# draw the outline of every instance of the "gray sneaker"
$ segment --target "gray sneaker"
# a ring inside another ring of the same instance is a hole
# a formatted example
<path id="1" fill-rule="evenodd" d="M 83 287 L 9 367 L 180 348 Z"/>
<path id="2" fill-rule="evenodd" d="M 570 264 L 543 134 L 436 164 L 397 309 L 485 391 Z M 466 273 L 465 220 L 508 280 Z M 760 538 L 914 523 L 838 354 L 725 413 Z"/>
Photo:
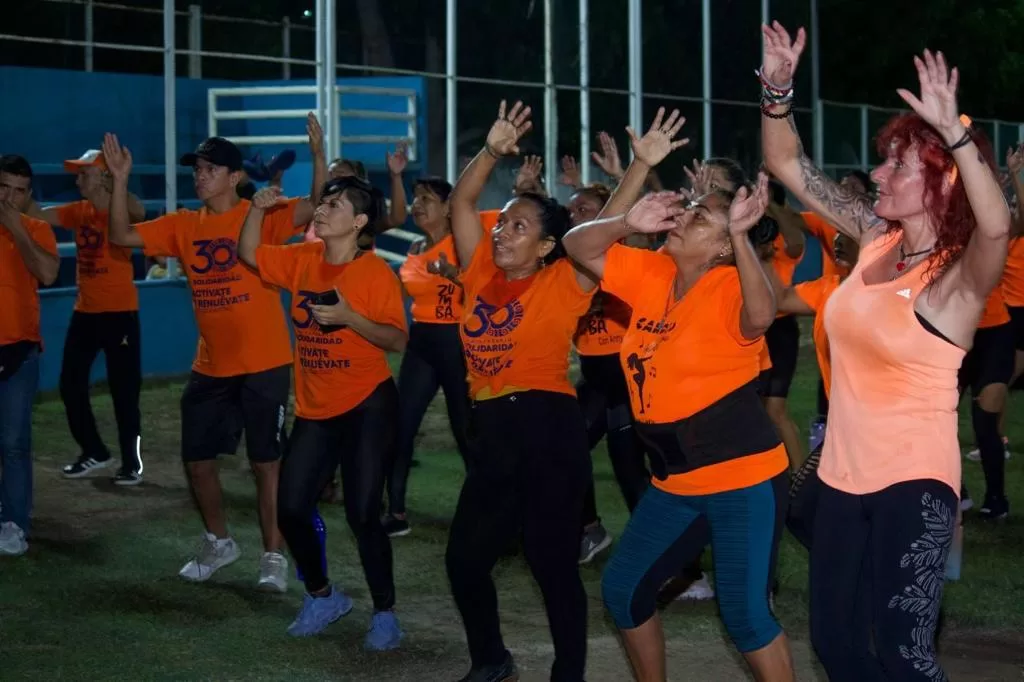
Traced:
<path id="1" fill-rule="evenodd" d="M 579 562 L 580 565 L 586 564 L 590 562 L 600 553 L 607 549 L 612 544 L 612 535 L 599 523 L 585 532 L 581 541 L 581 548 Z"/>

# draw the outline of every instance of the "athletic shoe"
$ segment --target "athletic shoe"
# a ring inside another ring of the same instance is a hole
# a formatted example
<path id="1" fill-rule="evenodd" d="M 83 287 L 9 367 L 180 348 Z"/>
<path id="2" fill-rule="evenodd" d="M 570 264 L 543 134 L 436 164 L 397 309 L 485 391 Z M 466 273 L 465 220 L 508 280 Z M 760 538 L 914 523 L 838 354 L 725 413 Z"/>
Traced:
<path id="1" fill-rule="evenodd" d="M 706 573 L 702 573 L 701 578 L 695 581 L 681 594 L 675 599 L 681 601 L 701 601 L 714 599 L 715 593 L 709 581 Z"/>
<path id="2" fill-rule="evenodd" d="M 981 462 L 980 449 L 976 448 L 966 454 L 965 458 L 973 462 Z M 1011 457 L 1011 453 L 1009 449 L 1008 438 L 1003 436 L 1004 450 L 1004 456 L 1005 460 L 1009 460 Z"/>
<path id="3" fill-rule="evenodd" d="M 352 599 L 332 586 L 329 593 L 323 597 L 315 597 L 307 593 L 304 597 L 302 608 L 294 621 L 288 628 L 287 633 L 295 637 L 303 637 L 316 635 L 323 631 L 330 625 L 349 613 L 353 607 Z"/>
<path id="4" fill-rule="evenodd" d="M 127 469 L 121 466 L 116 473 L 113 479 L 114 484 L 120 486 L 135 486 L 140 484 L 144 481 L 141 473 L 137 471 Z"/>
<path id="5" fill-rule="evenodd" d="M 78 458 L 74 463 L 63 467 L 62 471 L 64 478 L 71 479 L 78 479 L 86 476 L 92 471 L 108 467 L 111 463 L 111 458 L 97 459 L 83 455 Z"/>
<path id="6" fill-rule="evenodd" d="M 411 527 L 406 519 L 400 519 L 388 513 L 383 516 L 381 522 L 387 535 L 392 538 L 406 536 L 411 532 Z"/>
<path id="7" fill-rule="evenodd" d="M 1006 497 L 987 499 L 979 510 L 978 517 L 984 520 L 989 521 L 999 520 L 1007 518 L 1009 513 L 1009 504 Z"/>
<path id="8" fill-rule="evenodd" d="M 587 530 L 586 531 L 581 541 L 581 546 L 580 555 L 578 563 L 581 565 L 589 563 L 600 553 L 607 549 L 612 543 L 612 536 L 599 522 L 597 525 Z"/>
<path id="9" fill-rule="evenodd" d="M 283 593 L 287 591 L 288 583 L 288 560 L 284 555 L 278 552 L 265 552 L 262 556 L 260 562 L 260 570 L 257 588 L 264 591 Z"/>
<path id="10" fill-rule="evenodd" d="M 4 522 L 0 527 L 0 555 L 13 556 L 21 556 L 27 551 L 28 547 L 24 532 L 19 526 L 12 522 Z"/>
<path id="11" fill-rule="evenodd" d="M 518 682 L 519 675 L 513 659 L 510 653 L 506 651 L 504 661 L 498 665 L 474 668 L 465 676 L 458 681 L 460 682 Z"/>
<path id="12" fill-rule="evenodd" d="M 380 611 L 374 613 L 364 641 L 364 648 L 369 651 L 385 651 L 397 649 L 404 635 L 400 628 L 398 620 L 392 611 Z"/>
<path id="13" fill-rule="evenodd" d="M 179 572 L 179 576 L 189 581 L 196 582 L 202 582 L 207 580 L 218 570 L 237 561 L 240 556 L 240 550 L 232 538 L 218 539 L 212 534 L 206 533 L 196 556 L 189 561 Z"/>

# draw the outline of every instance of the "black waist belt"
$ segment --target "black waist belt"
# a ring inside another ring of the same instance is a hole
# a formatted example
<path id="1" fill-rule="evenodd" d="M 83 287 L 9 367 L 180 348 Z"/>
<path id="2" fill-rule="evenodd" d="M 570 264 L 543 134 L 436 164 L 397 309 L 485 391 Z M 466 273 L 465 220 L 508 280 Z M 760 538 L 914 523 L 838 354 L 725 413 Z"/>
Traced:
<path id="1" fill-rule="evenodd" d="M 647 446 L 653 476 L 663 480 L 673 474 L 680 474 L 734 459 L 771 450 L 781 442 L 758 394 L 756 380 L 728 394 L 711 405 L 688 417 L 674 422 L 657 424 L 635 423 L 635 430 Z"/>
<path id="2" fill-rule="evenodd" d="M 4 345 L 0 345 L 0 381 L 5 381 L 15 374 L 30 354 L 32 350 L 39 347 L 39 343 L 35 341 L 19 341 L 14 343 Z"/>

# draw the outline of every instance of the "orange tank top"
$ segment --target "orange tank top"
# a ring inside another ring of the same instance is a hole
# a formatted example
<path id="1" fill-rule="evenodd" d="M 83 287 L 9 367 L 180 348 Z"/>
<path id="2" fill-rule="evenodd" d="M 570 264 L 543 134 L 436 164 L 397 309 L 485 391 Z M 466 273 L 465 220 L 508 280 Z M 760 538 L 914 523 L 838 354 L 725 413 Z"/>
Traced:
<path id="1" fill-rule="evenodd" d="M 829 486 L 853 494 L 867 494 L 910 480 L 933 479 L 948 484 L 958 496 L 962 477 L 958 438 L 958 372 L 966 351 L 928 331 L 914 313 L 915 298 L 928 286 L 923 262 L 895 281 L 865 285 L 862 272 L 899 243 L 900 233 L 879 235 L 862 247 L 858 263 L 844 283 L 830 296 L 825 308 L 825 324 L 830 346 L 832 369 L 829 421 L 818 477 Z"/>

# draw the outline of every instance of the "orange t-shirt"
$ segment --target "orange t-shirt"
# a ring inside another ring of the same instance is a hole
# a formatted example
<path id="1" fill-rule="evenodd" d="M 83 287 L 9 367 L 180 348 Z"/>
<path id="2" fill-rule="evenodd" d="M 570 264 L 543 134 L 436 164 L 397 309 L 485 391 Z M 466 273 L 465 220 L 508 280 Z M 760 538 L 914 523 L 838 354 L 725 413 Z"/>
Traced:
<path id="1" fill-rule="evenodd" d="M 580 318 L 574 338 L 574 344 L 580 356 L 599 356 L 619 353 L 623 337 L 628 327 L 632 312 L 629 306 L 616 297 L 600 290 L 593 298 L 590 310 Z"/>
<path id="2" fill-rule="evenodd" d="M 678 301 L 672 302 L 677 271 L 674 261 L 665 254 L 615 245 L 606 254 L 602 287 L 632 307 L 632 317 L 622 343 L 620 358 L 627 379 L 634 418 L 641 423 L 663 424 L 685 419 L 756 379 L 760 371 L 760 355 L 764 339 L 745 340 L 740 329 L 740 314 L 743 304 L 738 271 L 733 267 L 717 267 L 706 274 Z M 783 444 L 770 450 L 652 481 L 656 487 L 670 493 L 684 495 L 709 494 L 751 486 L 775 476 L 789 466 Z"/>
<path id="3" fill-rule="evenodd" d="M 251 202 L 241 199 L 233 209 L 221 214 L 212 214 L 205 208 L 196 211 L 184 210 L 136 225 L 147 255 L 179 258 L 190 285 L 199 334 L 199 342 L 193 370 L 206 376 L 224 377 L 255 373 L 290 364 L 292 360 L 290 340 L 278 292 L 237 258 L 237 241 Z M 284 243 L 302 228 L 294 226 L 294 212 L 298 200 L 291 200 L 265 213 L 261 239 L 262 243 Z"/>
<path id="4" fill-rule="evenodd" d="M 492 240 L 484 239 L 479 242 L 472 260 L 461 276 L 465 289 L 465 308 L 460 329 L 468 371 L 470 395 L 476 397 L 487 391 L 495 395 L 507 387 L 558 392 L 575 396 L 576 392 L 568 377 L 570 348 L 579 318 L 589 307 L 592 293 L 581 290 L 572 264 L 566 257 L 542 268 L 527 282 L 505 282 L 503 272 L 493 263 Z M 523 289 L 511 297 L 503 294 Z"/>
<path id="5" fill-rule="evenodd" d="M 8 229 L 0 225 L 0 345 L 6 345 L 22 341 L 41 341 L 40 320 L 39 280 L 30 272 Z M 55 235 L 48 223 L 21 214 L 21 221 L 32 241 L 48 253 L 56 256 L 58 252 Z"/>
<path id="6" fill-rule="evenodd" d="M 829 278 L 824 277 L 811 281 L 800 283 L 794 287 L 795 293 L 815 312 L 812 334 L 818 363 L 825 391 L 826 397 L 830 395 L 831 387 L 831 369 L 828 339 L 825 327 L 823 310 L 828 299 L 841 283 L 841 279 L 837 274 Z"/>
<path id="7" fill-rule="evenodd" d="M 1010 322 L 1010 317 L 1006 306 L 1001 288 L 998 285 L 991 293 L 986 302 L 986 306 L 979 321 L 978 328 L 983 329 L 1002 325 Z"/>
<path id="8" fill-rule="evenodd" d="M 834 227 L 823 218 L 814 212 L 807 211 L 801 213 L 808 232 L 819 241 L 822 252 L 822 278 L 828 278 L 840 274 L 835 261 L 834 240 L 838 232 Z"/>
<path id="9" fill-rule="evenodd" d="M 138 294 L 134 279 L 134 271 L 130 249 L 116 246 L 109 242 L 109 213 L 98 209 L 85 199 L 57 207 L 57 220 L 63 228 L 74 231 L 77 248 L 76 264 L 78 293 L 74 310 L 85 313 L 97 313 L 131 311 L 138 311 Z"/>
<path id="10" fill-rule="evenodd" d="M 481 225 L 485 233 L 489 233 L 496 226 L 502 209 L 492 209 L 479 212 Z"/>
<path id="11" fill-rule="evenodd" d="M 1006 305 L 1012 307 L 1024 307 L 1024 238 L 1019 237 L 1010 241 L 1010 248 L 1002 280 L 1000 286 Z"/>
<path id="12" fill-rule="evenodd" d="M 452 236 L 449 235 L 421 253 L 408 256 L 398 272 L 406 293 L 412 298 L 411 315 L 415 322 L 439 324 L 456 324 L 461 319 L 463 311 L 462 291 L 451 281 L 439 275 L 428 272 L 427 267 L 428 263 L 437 260 L 443 253 L 449 263 L 458 264 Z"/>
<path id="13" fill-rule="evenodd" d="M 338 266 L 324 261 L 324 242 L 310 242 L 284 246 L 261 245 L 256 254 L 260 275 L 265 282 L 289 291 L 292 295 L 291 316 L 296 338 L 295 375 L 296 415 L 306 419 L 323 420 L 345 413 L 359 405 L 383 382 L 391 377 L 386 352 L 349 327 L 324 332 L 313 317 L 310 307 L 315 304 L 316 296 L 333 292 L 335 288 L 355 312 L 373 322 L 407 330 L 400 282 L 387 262 L 369 251 L 364 251 L 353 261 Z"/>

